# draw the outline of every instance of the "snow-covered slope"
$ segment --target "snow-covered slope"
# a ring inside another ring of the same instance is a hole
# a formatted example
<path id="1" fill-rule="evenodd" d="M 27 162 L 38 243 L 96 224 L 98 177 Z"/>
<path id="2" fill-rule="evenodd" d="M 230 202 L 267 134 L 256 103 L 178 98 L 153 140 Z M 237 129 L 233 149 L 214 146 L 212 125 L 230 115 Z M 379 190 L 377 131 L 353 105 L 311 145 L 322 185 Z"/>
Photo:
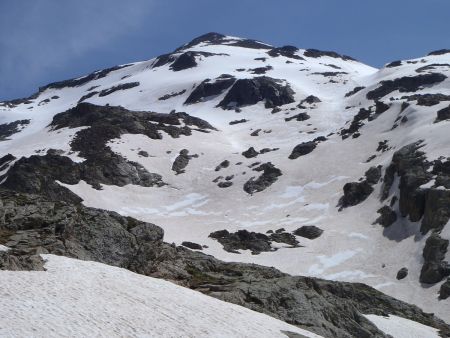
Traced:
<path id="1" fill-rule="evenodd" d="M 224 302 L 163 280 L 138 275 L 127 270 L 93 262 L 86 262 L 53 255 L 44 255 L 47 271 L 25 272 L 0 271 L 2 305 L 0 309 L 0 336 L 5 337 L 244 337 L 288 337 L 288 333 L 314 338 L 320 336 L 270 317 L 239 306 Z"/>
<path id="2" fill-rule="evenodd" d="M 410 144 L 422 140 L 427 162 L 450 156 L 448 145 L 448 120 L 435 123 L 438 112 L 449 105 L 448 98 L 442 96 L 434 106 L 418 104 L 417 99 L 403 97 L 426 93 L 450 95 L 450 53 L 437 53 L 419 59 L 400 62 L 378 70 L 334 53 L 286 47 L 279 49 L 254 41 L 211 34 L 195 40 L 168 55 L 63 83 L 50 85 L 40 91 L 37 97 L 25 102 L 11 102 L 0 105 L 0 123 L 5 124 L 20 120 L 30 120 L 0 143 L 0 155 L 11 153 L 16 158 L 0 169 L 4 182 L 8 177 L 8 170 L 22 156 L 43 155 L 52 147 L 78 163 L 85 159 L 70 147 L 70 142 L 79 131 L 90 127 L 85 125 L 74 128 L 49 128 L 54 116 L 76 106 L 79 100 L 102 106 L 121 106 L 132 111 L 151 111 L 159 113 L 182 112 L 209 122 L 216 130 L 201 132 L 193 129 L 191 134 L 174 137 L 163 131 L 161 139 L 150 138 L 144 133 L 124 133 L 106 143 L 114 152 L 141 165 L 149 172 L 160 174 L 166 185 L 156 186 L 102 184 L 99 190 L 82 180 L 76 184 L 59 179 L 59 183 L 81 197 L 85 205 L 111 210 L 159 225 L 165 229 L 165 240 L 179 244 L 186 241 L 202 244 L 204 252 L 227 261 L 251 262 L 276 267 L 287 273 L 315 276 L 328 279 L 363 282 L 399 299 L 413 303 L 448 320 L 450 316 L 448 300 L 438 300 L 438 292 L 444 280 L 423 286 L 419 278 L 424 261 L 423 250 L 430 232 L 421 233 L 419 219 L 404 214 L 393 197 L 400 197 L 400 205 L 406 198 L 398 187 L 401 174 L 396 172 L 394 183 L 386 196 L 398 218 L 389 227 L 374 223 L 379 216 L 377 212 L 386 202 L 380 201 L 384 182 L 378 178 L 371 186 L 372 192 L 356 205 L 339 206 L 344 184 L 362 179 L 369 168 L 381 166 L 380 175 L 384 176 L 395 152 Z M 279 250 L 252 254 L 250 250 L 226 251 L 218 241 L 208 236 L 214 231 L 226 229 L 230 232 L 244 229 L 251 232 L 264 233 L 282 228 L 289 234 L 304 225 L 315 225 L 324 231 L 316 240 L 296 236 L 298 247 L 272 241 L 271 246 Z M 270 163 L 281 172 L 261 191 L 243 188 L 262 174 L 255 162 Z M 179 171 L 171 169 L 182 149 L 188 149 L 188 164 Z M 272 91 L 261 90 L 261 100 L 254 90 L 263 84 L 262 76 L 270 78 Z M 294 147 L 307 142 L 309 151 L 292 157 Z M 440 237 L 450 239 L 450 226 L 441 226 Z M 397 280 L 397 273 L 403 266 L 409 270 L 406 278 Z M 247 157 L 241 153 L 254 147 L 257 153 Z M 249 83 L 244 80 L 256 78 L 261 82 Z M 406 83 L 394 81 L 407 77 Z M 444 252 L 445 260 L 449 260 L 449 252 Z M 229 94 L 240 90 L 241 96 Z M 281 99 L 280 105 L 272 99 Z M 442 74 L 435 79 L 432 74 Z"/>

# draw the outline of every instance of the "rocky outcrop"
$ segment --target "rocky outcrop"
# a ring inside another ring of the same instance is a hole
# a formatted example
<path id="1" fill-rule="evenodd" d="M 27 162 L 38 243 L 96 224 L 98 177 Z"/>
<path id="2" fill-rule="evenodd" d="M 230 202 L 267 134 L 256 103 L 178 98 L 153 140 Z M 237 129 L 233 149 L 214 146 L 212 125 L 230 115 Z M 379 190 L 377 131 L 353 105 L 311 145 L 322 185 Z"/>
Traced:
<path id="1" fill-rule="evenodd" d="M 450 104 L 449 106 L 442 109 L 437 112 L 437 116 L 436 118 L 435 123 L 438 122 L 450 119 Z"/>
<path id="2" fill-rule="evenodd" d="M 131 83 L 126 83 L 117 85 L 103 90 L 98 94 L 100 98 L 101 97 L 107 96 L 117 91 L 130 89 L 136 87 L 140 85 L 140 83 L 138 82 L 129 82 Z"/>
<path id="3" fill-rule="evenodd" d="M 221 94 L 226 90 L 232 86 L 237 80 L 232 76 L 221 76 L 212 81 L 209 79 L 205 80 L 198 85 L 192 92 L 183 104 L 192 104 L 200 102 L 204 102 L 205 100 L 213 98 Z"/>
<path id="4" fill-rule="evenodd" d="M 304 56 L 314 58 L 324 57 L 325 56 L 335 58 L 339 58 L 346 61 L 351 60 L 356 60 L 351 57 L 345 55 L 341 55 L 335 52 L 331 51 L 323 51 L 315 49 L 308 49 L 304 52 Z"/>
<path id="5" fill-rule="evenodd" d="M 397 219 L 397 215 L 395 211 L 389 206 L 385 205 L 376 212 L 381 215 L 376 219 L 375 223 L 377 223 L 383 226 L 384 227 L 388 227 L 394 223 L 395 223 Z"/>
<path id="6" fill-rule="evenodd" d="M 263 191 L 277 181 L 278 177 L 282 175 L 281 169 L 276 168 L 270 161 L 261 165 L 251 170 L 263 173 L 256 179 L 251 178 L 245 183 L 243 188 L 246 193 L 250 194 L 254 193 Z"/>
<path id="7" fill-rule="evenodd" d="M 264 76 L 248 79 L 241 79 L 237 80 L 220 103 L 219 106 L 225 109 L 239 107 L 255 104 L 264 100 L 266 108 L 271 108 L 294 102 L 294 93 L 288 84 L 283 84 L 281 80 L 271 78 Z"/>
<path id="8" fill-rule="evenodd" d="M 28 193 L 39 193 L 56 200 L 60 199 L 73 202 L 80 202 L 79 198 L 67 189 L 55 182 L 59 181 L 68 184 L 77 184 L 81 179 L 98 189 L 104 184 L 121 186 L 129 184 L 134 184 L 144 186 L 159 186 L 164 185 L 161 175 L 148 172 L 143 166 L 138 163 L 130 161 L 113 152 L 107 144 L 110 140 L 118 138 L 124 133 L 142 134 L 153 139 L 162 139 L 161 131 L 165 131 L 174 138 L 180 135 L 191 135 L 192 130 L 208 131 L 213 128 L 206 122 L 183 113 L 160 114 L 147 112 L 136 112 L 127 110 L 121 107 L 99 106 L 87 103 L 80 103 L 74 108 L 54 116 L 51 127 L 55 130 L 65 127 L 74 128 L 84 126 L 88 127 L 77 132 L 71 143 L 72 150 L 79 152 L 80 156 L 86 159 L 82 162 L 73 162 L 70 158 L 59 155 L 49 154 L 42 156 L 34 155 L 28 158 L 19 159 L 9 170 L 3 186 L 15 190 Z"/>
<path id="9" fill-rule="evenodd" d="M 345 97 L 349 97 L 352 96 L 358 92 L 366 88 L 363 86 L 358 86 L 356 87 L 350 91 L 345 94 Z"/>
<path id="10" fill-rule="evenodd" d="M 408 269 L 405 267 L 401 268 L 397 273 L 396 278 L 397 280 L 401 280 L 407 277 L 408 273 Z"/>
<path id="11" fill-rule="evenodd" d="M 193 158 L 198 158 L 198 154 L 190 155 L 189 156 L 189 151 L 186 149 L 182 149 L 179 153 L 179 154 L 174 161 L 172 165 L 172 169 L 177 175 L 185 172 L 184 168 L 185 169 L 189 163 L 189 161 Z"/>
<path id="12" fill-rule="evenodd" d="M 30 123 L 30 120 L 25 119 L 27 120 L 18 120 L 13 122 L 2 124 L 0 124 L 0 141 L 4 141 L 14 134 L 19 132 L 23 129 Z"/>
<path id="13" fill-rule="evenodd" d="M 253 158 L 257 156 L 258 156 L 259 152 L 258 152 L 253 148 L 255 147 L 250 147 L 250 148 L 243 152 L 242 153 L 243 156 L 247 158 Z"/>
<path id="14" fill-rule="evenodd" d="M 184 241 L 180 244 L 183 246 L 193 250 L 203 250 L 203 247 L 199 244 L 192 242 L 188 241 Z"/>
<path id="15" fill-rule="evenodd" d="M 305 60 L 304 58 L 296 54 L 300 50 L 296 47 L 292 46 L 282 46 L 284 47 L 280 47 L 274 48 L 268 51 L 267 54 L 273 57 L 283 56 L 289 58 L 297 60 Z"/>
<path id="16" fill-rule="evenodd" d="M 304 142 L 295 146 L 290 155 L 289 154 L 289 159 L 294 160 L 292 159 L 297 159 L 298 157 L 306 155 L 312 152 L 316 147 L 317 146 L 316 142 L 312 141 L 307 141 L 309 142 Z"/>
<path id="17" fill-rule="evenodd" d="M 434 85 L 443 81 L 448 77 L 440 73 L 430 73 L 428 74 L 423 74 L 415 76 L 410 76 L 399 78 L 393 80 L 389 80 L 381 81 L 379 86 L 377 88 L 370 91 L 366 94 L 367 99 L 374 100 L 378 100 L 383 97 L 397 90 L 400 92 L 414 92 L 420 89 L 420 88 Z"/>
<path id="18" fill-rule="evenodd" d="M 381 177 L 381 167 L 372 167 L 367 170 L 365 174 L 365 178 L 358 182 L 349 182 L 344 185 L 343 189 L 344 195 L 340 199 L 338 205 L 340 208 L 340 210 L 347 207 L 354 206 L 361 203 L 366 200 L 369 195 L 374 191 L 373 185 L 377 183 Z"/>
<path id="19" fill-rule="evenodd" d="M 445 261 L 445 255 L 448 249 L 449 241 L 440 237 L 438 234 L 433 232 L 428 238 L 425 244 L 423 252 L 424 263 L 420 275 L 420 282 L 422 283 L 433 284 L 439 282 L 444 278 L 450 275 L 450 266 L 449 262 Z"/>
<path id="20" fill-rule="evenodd" d="M 441 286 L 439 294 L 439 298 L 442 299 L 448 299 L 446 298 L 450 297 L 450 278 L 448 278 Z"/>
<path id="21" fill-rule="evenodd" d="M 313 225 L 306 225 L 296 229 L 293 233 L 294 235 L 304 237 L 310 239 L 315 239 L 321 236 L 323 232 L 323 230 Z"/>
<path id="22" fill-rule="evenodd" d="M 301 121 L 305 121 L 309 119 L 310 119 L 310 117 L 307 113 L 303 112 L 284 119 L 286 120 L 284 121 L 288 122 L 292 120 Z"/>
<path id="23" fill-rule="evenodd" d="M 416 94 L 408 96 L 403 96 L 402 99 L 407 99 L 408 101 L 412 101 L 417 100 L 416 104 L 420 106 L 433 106 L 438 104 L 441 102 L 446 101 L 450 101 L 450 95 L 438 94 L 430 94 L 426 93 L 428 94 Z"/>
<path id="24" fill-rule="evenodd" d="M 297 247 L 299 243 L 293 234 L 287 233 L 283 228 L 275 231 L 268 231 L 269 235 L 254 232 L 250 232 L 246 230 L 239 230 L 233 233 L 226 230 L 215 231 L 208 236 L 215 239 L 222 244 L 225 251 L 235 253 L 239 253 L 239 250 L 250 250 L 254 255 L 269 251 L 276 251 L 277 249 L 272 246 L 272 242 L 282 243 L 290 245 L 292 247 Z"/>
<path id="25" fill-rule="evenodd" d="M 361 314 L 394 314 L 440 329 L 443 336 L 450 334 L 450 327 L 432 315 L 424 313 L 418 308 L 394 299 L 366 285 L 329 281 L 306 277 L 293 277 L 272 268 L 249 264 L 223 262 L 199 252 L 167 244 L 162 241 L 163 231 L 156 226 L 110 212 L 62 202 L 54 202 L 38 196 L 20 194 L 0 189 L 0 243 L 11 248 L 6 252 L 0 252 L 0 267 L 7 268 L 14 266 L 11 262 L 15 261 L 20 268 L 27 269 L 39 268 L 39 263 L 30 263 L 38 253 L 49 253 L 87 260 L 92 260 L 125 268 L 149 276 L 167 279 L 225 301 L 231 302 L 275 317 L 321 335 L 340 338 L 361 337 L 385 338 L 386 336 Z"/>

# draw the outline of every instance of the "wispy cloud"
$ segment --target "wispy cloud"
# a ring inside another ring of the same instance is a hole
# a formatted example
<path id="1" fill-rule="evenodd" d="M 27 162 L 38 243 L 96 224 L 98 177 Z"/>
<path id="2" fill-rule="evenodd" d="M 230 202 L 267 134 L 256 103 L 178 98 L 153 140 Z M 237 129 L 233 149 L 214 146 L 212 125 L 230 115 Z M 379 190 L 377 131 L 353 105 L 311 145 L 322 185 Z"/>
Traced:
<path id="1" fill-rule="evenodd" d="M 152 0 L 134 0 L 130 1 L 112 0 L 79 0 L 75 1 L 41 0 L 26 1 L 5 0 L 0 5 L 0 98 L 10 92 L 14 92 L 15 86 L 34 83 L 48 71 L 68 67 L 71 63 L 90 52 L 103 48 L 141 26 L 152 10 Z"/>

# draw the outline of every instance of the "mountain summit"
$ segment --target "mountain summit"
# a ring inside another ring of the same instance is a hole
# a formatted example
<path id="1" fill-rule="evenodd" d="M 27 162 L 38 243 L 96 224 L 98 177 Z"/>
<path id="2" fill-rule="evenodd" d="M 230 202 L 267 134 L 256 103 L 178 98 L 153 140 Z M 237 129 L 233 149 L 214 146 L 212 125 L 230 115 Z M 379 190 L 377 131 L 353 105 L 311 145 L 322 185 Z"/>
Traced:
<path id="1" fill-rule="evenodd" d="M 426 312 L 431 312 L 449 322 L 450 270 L 448 245 L 450 237 L 450 161 L 448 128 L 450 121 L 450 51 L 440 50 L 418 59 L 395 61 L 378 70 L 340 53 L 288 46 L 276 47 L 254 40 L 208 32 L 171 52 L 149 60 L 121 65 L 77 78 L 49 84 L 29 98 L 0 102 L 0 226 L 0 243 L 10 249 L 0 252 L 0 266 L 4 269 L 43 269 L 40 254 L 55 254 L 118 266 L 144 275 L 167 279 L 219 298 L 269 315 L 323 336 L 350 337 L 385 337 L 381 329 L 363 315 L 395 315 L 440 329 L 442 337 L 450 332 L 448 325 Z"/>

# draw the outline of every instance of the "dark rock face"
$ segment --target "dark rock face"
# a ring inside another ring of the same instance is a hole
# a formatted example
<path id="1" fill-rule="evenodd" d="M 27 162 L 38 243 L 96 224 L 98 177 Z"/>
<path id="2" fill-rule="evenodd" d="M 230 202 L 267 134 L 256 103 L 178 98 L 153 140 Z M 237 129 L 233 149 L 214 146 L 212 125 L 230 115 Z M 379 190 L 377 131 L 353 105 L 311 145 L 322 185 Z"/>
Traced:
<path id="1" fill-rule="evenodd" d="M 190 249 L 197 250 L 203 250 L 203 247 L 199 244 L 192 242 L 187 241 L 183 241 L 181 244 L 181 245 Z"/>
<path id="2" fill-rule="evenodd" d="M 208 236 L 217 240 L 222 244 L 225 251 L 236 253 L 240 253 L 236 250 L 250 250 L 254 254 L 258 254 L 262 252 L 269 251 L 274 251 L 270 244 L 271 244 L 269 237 L 261 233 L 249 232 L 246 230 L 239 230 L 234 233 L 230 233 L 226 230 L 220 230 L 212 233 Z"/>
<path id="3" fill-rule="evenodd" d="M 448 278 L 447 281 L 442 284 L 440 289 L 439 296 L 440 299 L 448 299 L 446 298 L 450 297 L 450 278 Z"/>
<path id="4" fill-rule="evenodd" d="M 205 80 L 196 87 L 183 104 L 191 104 L 205 101 L 205 99 L 217 96 L 221 94 L 235 83 L 236 79 L 234 77 L 226 78 L 222 78 L 218 77 L 213 83 L 210 79 Z"/>
<path id="5" fill-rule="evenodd" d="M 301 105 L 305 103 L 311 104 L 323 102 L 319 98 L 313 95 L 310 95 L 308 96 L 300 102 L 300 106 Z"/>
<path id="6" fill-rule="evenodd" d="M 179 71 L 184 70 L 190 68 L 196 67 L 197 65 L 195 58 L 196 53 L 192 52 L 186 52 L 182 54 L 176 59 L 176 61 L 169 67 L 174 71 Z"/>
<path id="7" fill-rule="evenodd" d="M 366 88 L 362 86 L 358 86 L 356 87 L 352 90 L 345 94 L 345 97 L 349 97 Z"/>
<path id="8" fill-rule="evenodd" d="M 343 188 L 344 194 L 340 199 L 338 205 L 340 209 L 359 204 L 367 199 L 367 198 L 374 190 L 373 185 L 377 184 L 381 177 L 381 167 L 379 166 L 377 167 L 372 167 L 367 170 L 365 174 L 365 179 L 358 182 L 350 182 L 345 184 Z"/>
<path id="9" fill-rule="evenodd" d="M 383 226 L 383 227 L 387 227 L 391 225 L 396 222 L 397 218 L 397 216 L 396 212 L 389 207 L 390 206 L 385 205 L 377 211 L 380 215 L 375 222 Z"/>
<path id="10" fill-rule="evenodd" d="M 264 74 L 268 71 L 273 69 L 273 67 L 269 65 L 268 65 L 264 67 L 259 67 L 251 69 L 248 70 L 253 74 L 256 74 L 261 75 L 259 74 Z"/>
<path id="11" fill-rule="evenodd" d="M 174 97 L 184 94 L 187 91 L 184 89 L 179 92 L 173 92 L 169 94 L 163 95 L 163 96 L 158 98 L 158 100 L 162 101 L 167 100 Z"/>
<path id="12" fill-rule="evenodd" d="M 354 206 L 366 200 L 369 195 L 374 191 L 373 187 L 365 180 L 361 182 L 350 182 L 345 184 L 343 188 L 344 194 L 339 201 L 339 205 L 344 208 L 350 206 Z"/>
<path id="13" fill-rule="evenodd" d="M 406 77 L 399 78 L 392 80 L 381 81 L 379 87 L 367 93 L 366 98 L 373 100 L 378 100 L 396 90 L 400 92 L 415 92 L 420 88 L 426 86 L 431 86 L 435 84 L 439 83 L 443 81 L 447 78 L 445 75 L 438 73 L 430 73 L 421 75 Z"/>
<path id="14" fill-rule="evenodd" d="M 284 46 L 282 47 L 274 48 L 267 52 L 270 56 L 275 57 L 282 56 L 298 60 L 305 60 L 305 59 L 295 53 L 299 50 L 297 47 L 291 46 Z"/>
<path id="15" fill-rule="evenodd" d="M 271 108 L 294 102 L 293 92 L 289 85 L 283 85 L 280 80 L 275 79 L 265 76 L 249 79 L 240 79 L 236 81 L 224 98 L 218 105 L 223 108 L 232 108 L 255 104 L 261 101 L 265 101 L 266 108 Z"/>
<path id="16" fill-rule="evenodd" d="M 51 83 L 43 87 L 39 87 L 39 92 L 43 92 L 47 89 L 60 89 L 68 87 L 77 87 L 85 84 L 94 80 L 106 77 L 110 73 L 114 71 L 119 70 L 131 66 L 131 64 L 125 65 L 117 66 L 102 70 L 94 72 L 86 76 L 79 78 L 75 79 L 71 79 L 58 82 Z"/>
<path id="17" fill-rule="evenodd" d="M 289 159 L 296 159 L 301 156 L 303 156 L 312 152 L 316 147 L 317 146 L 316 142 L 312 141 L 307 141 L 309 142 L 304 142 L 294 147 L 291 154 L 290 153 Z"/>
<path id="18" fill-rule="evenodd" d="M 404 96 L 403 95 L 402 99 L 407 99 L 408 101 L 412 101 L 417 100 L 417 105 L 422 106 L 433 106 L 438 104 L 443 101 L 450 101 L 450 95 L 438 94 L 414 94 L 416 95 Z"/>
<path id="19" fill-rule="evenodd" d="M 234 120 L 229 122 L 229 125 L 234 125 L 247 122 L 249 120 L 243 119 L 239 119 L 241 120 Z"/>
<path id="20" fill-rule="evenodd" d="M 421 283 L 433 284 L 441 281 L 445 277 L 450 276 L 450 264 L 446 261 L 444 261 L 447 250 L 448 249 L 449 241 L 440 237 L 438 234 L 433 232 L 429 237 L 426 242 L 423 252 L 424 264 L 421 271 L 420 278 Z"/>
<path id="21" fill-rule="evenodd" d="M 174 138 L 182 134 L 189 135 L 193 132 L 189 126 L 193 126 L 201 130 L 208 130 L 212 127 L 206 122 L 183 113 L 161 114 L 146 112 L 133 112 L 120 107 L 98 106 L 87 103 L 81 103 L 74 108 L 54 116 L 51 126 L 55 129 L 66 127 L 73 128 L 83 126 L 90 127 L 77 132 L 71 144 L 72 150 L 79 152 L 80 156 L 86 158 L 84 162 L 76 163 L 64 156 L 48 154 L 44 156 L 33 156 L 18 160 L 10 169 L 6 180 L 2 186 L 28 193 L 39 193 L 48 196 L 52 199 L 79 202 L 79 198 L 68 190 L 55 182 L 55 179 L 67 184 L 76 184 L 82 179 L 96 188 L 100 188 L 100 184 L 106 184 L 122 186 L 128 184 L 133 184 L 145 186 L 160 186 L 164 184 L 160 175 L 148 172 L 142 165 L 125 159 L 112 151 L 107 142 L 120 136 L 125 133 L 142 134 L 154 139 L 161 139 L 160 131 L 165 131 Z M 186 124 L 182 128 L 180 119 Z"/>
<path id="22" fill-rule="evenodd" d="M 335 52 L 331 51 L 322 51 L 315 49 L 308 49 L 304 52 L 304 56 L 308 57 L 317 58 L 321 57 L 326 56 L 334 58 L 339 58 L 347 61 L 348 60 L 356 60 L 352 58 L 352 57 L 344 55 L 341 55 Z"/>
<path id="23" fill-rule="evenodd" d="M 138 82 L 129 82 L 131 83 L 126 83 L 117 85 L 107 89 L 103 90 L 98 94 L 100 98 L 111 94 L 117 91 L 122 90 L 130 89 L 136 87 L 140 85 L 140 83 Z"/>
<path id="24" fill-rule="evenodd" d="M 407 277 L 408 273 L 408 269 L 405 267 L 401 268 L 397 273 L 396 278 L 397 280 L 401 280 Z"/>
<path id="25" fill-rule="evenodd" d="M 253 158 L 257 156 L 258 156 L 259 153 L 252 147 L 249 148 L 249 149 L 243 152 L 242 153 L 243 156 L 247 158 Z"/>
<path id="26" fill-rule="evenodd" d="M 156 226 L 109 212 L 61 202 L 53 202 L 38 196 L 18 194 L 0 189 L 0 244 L 10 246 L 10 251 L 0 253 L 0 268 L 42 269 L 42 262 L 38 261 L 38 253 L 49 253 L 87 260 L 91 260 L 122 267 L 141 274 L 171 280 L 219 299 L 240 305 L 275 317 L 324 336 L 343 338 L 358 337 L 386 337 L 371 323 L 361 315 L 371 313 L 382 315 L 388 313 L 401 316 L 440 329 L 444 336 L 450 334 L 450 327 L 432 315 L 424 313 L 418 308 L 394 299 L 366 285 L 328 281 L 312 278 L 290 276 L 272 268 L 249 264 L 222 262 L 211 256 L 162 242 L 163 231 Z"/>
<path id="27" fill-rule="evenodd" d="M 358 134 L 359 129 L 365 124 L 361 121 L 368 119 L 371 115 L 372 113 L 369 109 L 363 108 L 361 108 L 357 114 L 354 117 L 349 127 L 341 130 L 342 139 L 344 139 L 352 135 L 353 135 L 354 138 L 356 134 L 357 136 Z"/>
<path id="28" fill-rule="evenodd" d="M 10 162 L 16 159 L 12 154 L 8 154 L 0 158 L 0 171 L 2 171 L 6 169 Z"/>
<path id="29" fill-rule="evenodd" d="M 442 55 L 450 53 L 450 49 L 443 49 L 439 50 L 433 51 L 428 54 L 428 56 L 438 55 Z"/>
<path id="30" fill-rule="evenodd" d="M 215 171 L 220 171 L 221 169 L 229 167 L 230 163 L 228 160 L 225 160 L 221 162 L 215 169 Z"/>
<path id="31" fill-rule="evenodd" d="M 234 184 L 230 181 L 227 181 L 223 182 L 219 182 L 218 185 L 219 188 L 227 188 L 232 186 Z"/>
<path id="32" fill-rule="evenodd" d="M 311 118 L 310 117 L 307 113 L 305 113 L 303 112 L 287 118 L 285 118 L 285 121 L 288 122 L 292 120 L 301 121 L 305 121 Z"/>
<path id="33" fill-rule="evenodd" d="M 198 154 L 190 155 L 189 156 L 189 151 L 186 149 L 182 149 L 184 150 L 181 150 L 173 163 L 172 168 L 172 170 L 176 172 L 177 175 L 185 172 L 184 168 L 185 169 L 189 163 L 189 161 L 193 158 L 198 158 Z"/>
<path id="34" fill-rule="evenodd" d="M 0 141 L 2 141 L 6 140 L 11 136 L 16 133 L 20 132 L 24 127 L 30 123 L 30 120 L 18 120 L 16 121 L 4 124 L 0 124 Z"/>
<path id="35" fill-rule="evenodd" d="M 384 180 L 384 184 L 382 190 L 382 199 L 386 199 L 389 194 L 390 188 L 393 182 L 395 173 L 400 176 L 400 184 L 399 209 L 402 217 L 409 217 L 412 222 L 419 221 L 422 217 L 425 210 L 426 194 L 426 190 L 419 187 L 428 182 L 432 177 L 431 173 L 426 172 L 431 165 L 426 161 L 425 154 L 419 150 L 421 147 L 421 142 L 417 142 L 406 146 L 394 153 L 391 164 L 386 170 Z"/>
<path id="36" fill-rule="evenodd" d="M 323 232 L 324 231 L 316 226 L 312 225 L 310 226 L 303 226 L 297 229 L 293 232 L 294 235 L 304 237 L 310 239 L 315 239 L 321 236 Z"/>
<path id="37" fill-rule="evenodd" d="M 98 94 L 100 92 L 96 91 L 92 91 L 87 94 L 83 95 L 78 101 L 78 103 L 80 103 Z"/>
<path id="38" fill-rule="evenodd" d="M 299 243 L 296 239 L 295 236 L 284 231 L 284 229 L 280 229 L 268 235 L 254 232 L 250 232 L 246 230 L 238 230 L 237 232 L 231 233 L 226 230 L 222 230 L 216 231 L 210 234 L 209 237 L 214 238 L 222 244 L 225 251 L 236 253 L 240 253 L 236 250 L 250 250 L 255 255 L 262 252 L 275 251 L 278 249 L 271 247 L 272 242 L 283 243 L 290 245 L 292 247 L 297 247 Z"/>
<path id="39" fill-rule="evenodd" d="M 270 162 L 262 164 L 261 165 L 253 169 L 254 171 L 261 172 L 262 170 L 262 174 L 255 180 L 253 177 L 245 183 L 243 188 L 248 194 L 252 194 L 256 192 L 260 192 L 264 190 L 270 186 L 277 181 L 278 177 L 282 175 L 281 170 L 277 168 Z"/>
<path id="40" fill-rule="evenodd" d="M 400 61 L 394 61 L 392 62 L 391 62 L 384 67 L 389 68 L 391 68 L 398 67 L 402 65 L 402 62 Z"/>
<path id="41" fill-rule="evenodd" d="M 437 117 L 435 121 L 435 123 L 438 122 L 445 120 L 449 120 L 450 118 L 450 105 L 447 107 L 442 109 L 437 112 Z"/>

